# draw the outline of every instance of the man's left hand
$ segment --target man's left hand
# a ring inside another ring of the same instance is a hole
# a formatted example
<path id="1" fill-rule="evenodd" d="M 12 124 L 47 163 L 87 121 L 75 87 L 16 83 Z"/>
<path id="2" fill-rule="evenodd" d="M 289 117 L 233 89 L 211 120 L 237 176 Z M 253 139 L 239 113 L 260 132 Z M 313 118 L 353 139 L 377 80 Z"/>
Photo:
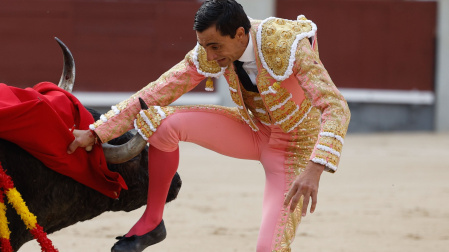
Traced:
<path id="1" fill-rule="evenodd" d="M 302 216 L 306 216 L 307 210 L 309 203 L 311 197 L 313 203 L 311 204 L 310 213 L 314 213 L 317 203 L 317 197 L 320 177 L 324 169 L 323 165 L 319 164 L 309 161 L 304 171 L 300 173 L 293 183 L 290 189 L 285 198 L 284 203 L 284 207 L 287 207 L 290 203 L 290 211 L 293 212 L 300 200 L 303 195 L 303 199 Z"/>

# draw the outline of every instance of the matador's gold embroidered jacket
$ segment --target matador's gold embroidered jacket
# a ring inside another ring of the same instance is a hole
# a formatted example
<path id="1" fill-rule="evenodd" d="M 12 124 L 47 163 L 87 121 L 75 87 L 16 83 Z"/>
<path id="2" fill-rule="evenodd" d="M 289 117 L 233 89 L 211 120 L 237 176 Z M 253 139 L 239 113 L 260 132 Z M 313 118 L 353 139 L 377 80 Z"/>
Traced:
<path id="1" fill-rule="evenodd" d="M 325 165 L 327 171 L 334 172 L 337 168 L 350 117 L 350 113 L 346 102 L 332 81 L 319 58 L 315 24 L 301 15 L 294 21 L 277 18 L 269 18 L 262 21 L 258 20 L 251 20 L 252 27 L 250 31 L 252 35 L 258 71 L 256 79 L 259 94 L 248 96 L 239 80 L 232 64 L 221 69 L 215 61 L 207 61 L 206 51 L 199 44 L 185 56 L 184 60 L 177 64 L 155 81 L 149 84 L 128 99 L 114 106 L 95 123 L 89 127 L 97 133 L 102 142 L 106 142 L 133 128 L 133 122 L 140 110 L 139 96 L 149 105 L 165 106 L 170 104 L 182 95 L 192 89 L 207 77 L 218 77 L 223 74 L 229 85 L 232 99 L 237 106 L 242 118 L 254 131 L 259 130 L 253 120 L 257 120 L 266 125 L 276 124 L 286 133 L 301 127 L 301 123 L 312 109 L 318 108 L 321 113 L 321 129 L 317 142 L 310 158 L 314 162 Z"/>

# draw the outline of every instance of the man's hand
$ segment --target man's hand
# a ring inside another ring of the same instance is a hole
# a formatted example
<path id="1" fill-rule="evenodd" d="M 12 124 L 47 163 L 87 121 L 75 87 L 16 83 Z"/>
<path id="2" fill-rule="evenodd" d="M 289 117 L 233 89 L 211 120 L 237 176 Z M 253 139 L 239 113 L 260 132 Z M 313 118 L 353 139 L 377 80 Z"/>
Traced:
<path id="1" fill-rule="evenodd" d="M 67 152 L 68 154 L 72 154 L 78 147 L 84 147 L 87 151 L 91 151 L 92 147 L 95 143 L 95 135 L 89 130 L 76 130 L 76 128 L 73 132 L 74 137 L 75 135 L 75 139 L 68 147 Z"/>
<path id="2" fill-rule="evenodd" d="M 308 206 L 310 198 L 312 198 L 312 202 L 310 210 L 312 214 L 315 210 L 317 202 L 317 198 L 320 176 L 324 169 L 324 166 L 310 161 L 307 165 L 305 170 L 300 174 L 292 184 L 292 185 L 284 200 L 284 207 L 287 207 L 290 203 L 290 211 L 293 212 L 300 200 L 303 195 L 303 201 L 302 216 L 306 216 Z"/>

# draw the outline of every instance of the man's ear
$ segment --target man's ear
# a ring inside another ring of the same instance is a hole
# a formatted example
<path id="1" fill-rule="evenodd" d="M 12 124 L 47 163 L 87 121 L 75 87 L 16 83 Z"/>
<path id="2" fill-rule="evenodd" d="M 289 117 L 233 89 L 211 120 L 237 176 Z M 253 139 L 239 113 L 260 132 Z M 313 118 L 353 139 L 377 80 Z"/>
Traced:
<path id="1" fill-rule="evenodd" d="M 237 28 L 235 37 L 239 39 L 242 39 L 244 37 L 245 33 L 245 29 L 242 27 L 238 27 L 240 28 Z"/>

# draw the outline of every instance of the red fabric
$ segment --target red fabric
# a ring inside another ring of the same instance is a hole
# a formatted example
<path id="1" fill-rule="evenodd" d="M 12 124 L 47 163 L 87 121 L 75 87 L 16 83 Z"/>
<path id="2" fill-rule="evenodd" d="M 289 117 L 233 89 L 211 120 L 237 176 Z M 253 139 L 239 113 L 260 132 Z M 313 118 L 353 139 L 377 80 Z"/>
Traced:
<path id="1" fill-rule="evenodd" d="M 10 141 L 18 145 L 45 164 L 50 169 L 67 176 L 112 198 L 118 198 L 121 189 L 127 189 L 126 183 L 118 173 L 108 170 L 105 158 L 101 146 L 95 145 L 91 152 L 86 152 L 83 148 L 79 148 L 72 154 L 67 154 L 67 147 L 75 139 L 69 129 L 76 125 L 75 129 L 87 129 L 94 120 L 92 116 L 73 95 L 49 82 L 42 82 L 31 88 L 21 89 L 0 83 L 0 138 Z"/>

